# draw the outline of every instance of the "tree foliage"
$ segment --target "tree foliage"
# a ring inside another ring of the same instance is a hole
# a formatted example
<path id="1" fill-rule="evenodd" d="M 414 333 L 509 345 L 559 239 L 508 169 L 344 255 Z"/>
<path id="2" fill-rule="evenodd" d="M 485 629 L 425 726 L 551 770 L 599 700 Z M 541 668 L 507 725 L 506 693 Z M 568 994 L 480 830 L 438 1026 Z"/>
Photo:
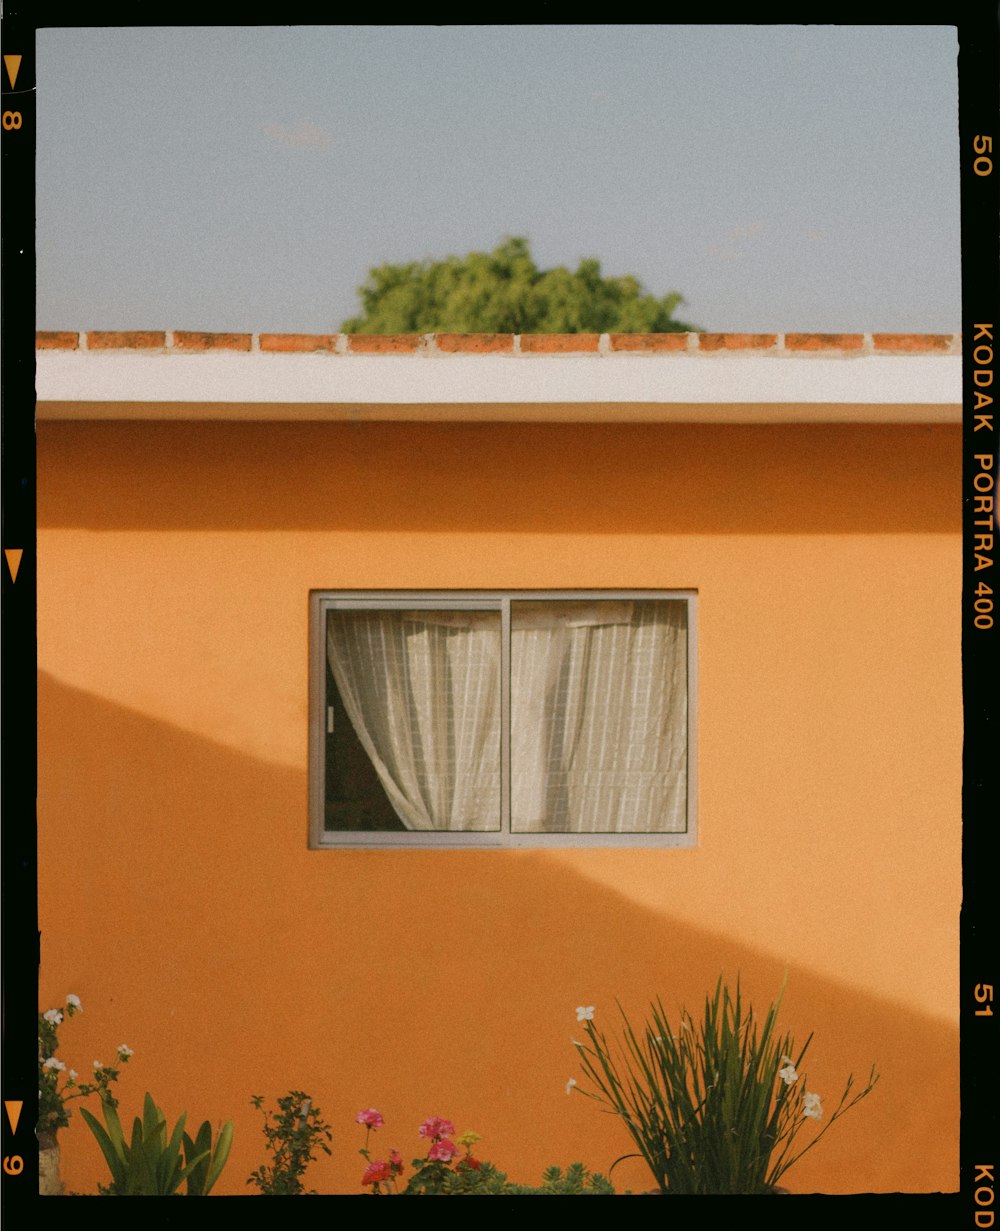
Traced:
<path id="1" fill-rule="evenodd" d="M 491 253 L 473 252 L 465 256 L 396 265 L 386 264 L 370 269 L 368 279 L 359 289 L 363 313 L 342 323 L 340 332 L 376 334 L 442 332 L 525 333 L 629 332 L 648 333 L 692 331 L 695 327 L 673 318 L 673 312 L 684 300 L 674 291 L 659 299 L 645 291 L 635 276 L 602 277 L 598 259 L 583 259 L 574 273 L 564 266 L 541 271 L 532 259 L 527 238 L 510 236 Z"/>

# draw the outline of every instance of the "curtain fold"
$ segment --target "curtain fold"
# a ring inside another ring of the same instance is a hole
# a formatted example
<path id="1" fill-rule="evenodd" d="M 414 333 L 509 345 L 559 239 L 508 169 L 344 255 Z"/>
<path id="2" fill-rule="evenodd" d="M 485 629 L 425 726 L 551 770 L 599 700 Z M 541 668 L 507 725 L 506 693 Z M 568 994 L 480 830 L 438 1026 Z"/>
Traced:
<path id="1" fill-rule="evenodd" d="M 682 602 L 592 603 L 592 611 L 563 611 L 559 622 L 535 618 L 534 604 L 512 602 L 511 667 L 511 821 L 514 832 L 650 833 L 683 832 L 686 827 L 687 757 L 686 607 Z"/>
<path id="2" fill-rule="evenodd" d="M 500 828 L 500 615 L 493 612 L 418 612 L 345 610 L 330 612 L 327 631 L 329 661 L 347 713 L 397 815 L 410 830 L 495 830 Z"/>

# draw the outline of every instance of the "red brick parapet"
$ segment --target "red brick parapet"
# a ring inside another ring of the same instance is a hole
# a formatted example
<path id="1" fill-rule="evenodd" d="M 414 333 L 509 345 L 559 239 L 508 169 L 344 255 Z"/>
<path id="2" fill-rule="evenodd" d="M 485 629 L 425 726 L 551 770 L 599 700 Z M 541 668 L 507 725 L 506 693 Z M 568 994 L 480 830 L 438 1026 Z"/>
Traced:
<path id="1" fill-rule="evenodd" d="M 599 349 L 600 335 L 593 333 L 553 334 L 536 334 L 518 335 L 522 354 L 532 353 L 541 354 L 594 353 Z"/>
<path id="2" fill-rule="evenodd" d="M 607 335 L 611 352 L 624 352 L 655 353 L 684 351 L 697 346 L 697 339 L 700 335 L 680 332 L 650 334 L 626 334 L 614 333 Z"/>
<path id="3" fill-rule="evenodd" d="M 252 346 L 252 334 L 181 331 L 174 331 L 171 336 L 171 344 L 174 349 L 190 351 L 212 351 L 219 350 L 250 351 Z"/>
<path id="4" fill-rule="evenodd" d="M 37 331 L 36 336 L 36 350 L 51 349 L 77 350 L 79 346 L 79 334 L 74 332 L 54 331 Z"/>
<path id="5" fill-rule="evenodd" d="M 166 344 L 166 335 L 164 331 L 92 331 L 87 333 L 87 350 L 108 349 L 148 349 L 163 348 Z"/>
<path id="6" fill-rule="evenodd" d="M 877 333 L 872 335 L 875 352 L 912 353 L 950 353 L 954 343 L 959 341 L 961 335 L 929 334 L 901 334 Z"/>
<path id="7" fill-rule="evenodd" d="M 475 353 L 480 354 L 491 353 L 513 354 L 515 335 L 490 333 L 438 333 L 433 336 L 438 353 Z"/>
<path id="8" fill-rule="evenodd" d="M 791 333 L 783 335 L 786 350 L 797 352 L 802 351 L 862 351 L 864 344 L 864 335 L 856 334 Z"/>
<path id="9" fill-rule="evenodd" d="M 609 356 L 618 355 L 679 356 L 856 357 L 876 355 L 956 355 L 961 353 L 961 334 L 865 333 L 842 334 L 794 333 L 523 334 L 469 334 L 455 333 L 374 335 L 370 334 L 230 333 L 138 330 L 134 331 L 37 331 L 36 350 L 153 351 L 195 353 L 228 351 L 285 354 L 448 356 L 453 355 L 556 356 L 583 355 Z"/>
<path id="10" fill-rule="evenodd" d="M 338 335 L 319 335 L 278 333 L 261 333 L 259 337 L 259 350 L 268 352 L 297 353 L 335 350 Z"/>

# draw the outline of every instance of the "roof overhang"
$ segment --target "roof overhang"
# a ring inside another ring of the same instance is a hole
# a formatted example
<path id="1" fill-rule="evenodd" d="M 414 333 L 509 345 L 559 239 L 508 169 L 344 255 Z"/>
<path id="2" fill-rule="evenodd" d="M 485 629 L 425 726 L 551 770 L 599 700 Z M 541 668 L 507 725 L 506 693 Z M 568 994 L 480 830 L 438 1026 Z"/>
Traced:
<path id="1" fill-rule="evenodd" d="M 335 420 L 780 423 L 797 422 L 961 423 L 961 355 L 951 354 L 821 356 L 813 354 L 604 354 L 292 354 L 261 351 L 190 353 L 82 349 L 37 351 L 36 381 L 38 420 L 147 419 L 168 420 Z"/>

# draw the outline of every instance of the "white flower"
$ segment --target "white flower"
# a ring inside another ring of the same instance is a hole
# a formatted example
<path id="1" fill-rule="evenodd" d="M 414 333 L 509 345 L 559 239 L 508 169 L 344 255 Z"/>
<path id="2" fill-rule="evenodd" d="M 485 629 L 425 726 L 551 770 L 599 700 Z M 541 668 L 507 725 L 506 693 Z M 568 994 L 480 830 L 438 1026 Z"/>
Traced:
<path id="1" fill-rule="evenodd" d="M 103 1063 L 95 1059 L 93 1062 L 93 1067 L 95 1071 L 104 1068 Z"/>
<path id="2" fill-rule="evenodd" d="M 793 1064 L 789 1061 L 786 1065 L 779 1070 L 779 1077 L 789 1086 L 793 1085 L 798 1079 L 798 1074 Z"/>
<path id="3" fill-rule="evenodd" d="M 125 1044 L 121 1044 L 117 1049 L 118 1056 L 124 1060 L 133 1055 L 135 1051 Z"/>
<path id="4" fill-rule="evenodd" d="M 822 1109 L 819 1095 L 807 1092 L 804 1097 L 803 1104 L 803 1114 L 805 1117 L 818 1119 L 822 1117 Z"/>
<path id="5" fill-rule="evenodd" d="M 71 1068 L 68 1073 L 68 1079 L 71 1081 L 75 1081 L 78 1075 L 76 1071 Z"/>
<path id="6" fill-rule="evenodd" d="M 594 1014 L 594 1006 L 581 1006 L 576 1007 L 576 1018 L 578 1022 L 593 1020 Z"/>
<path id="7" fill-rule="evenodd" d="M 49 1057 L 44 1062 L 42 1067 L 45 1069 L 61 1071 L 66 1069 L 66 1065 L 55 1057 Z"/>
<path id="8" fill-rule="evenodd" d="M 82 1012 L 82 1006 L 79 998 L 74 994 L 69 994 L 66 998 L 66 1004 L 76 1010 Z"/>
<path id="9" fill-rule="evenodd" d="M 61 1011 L 57 1009 L 49 1009 L 43 1013 L 44 1020 L 52 1024 L 57 1025 L 61 1024 L 63 1020 L 63 1015 Z"/>
<path id="10" fill-rule="evenodd" d="M 566 1083 L 565 1090 L 566 1094 L 570 1095 L 573 1088 L 577 1086 L 577 1082 L 574 1078 L 570 1078 Z"/>

